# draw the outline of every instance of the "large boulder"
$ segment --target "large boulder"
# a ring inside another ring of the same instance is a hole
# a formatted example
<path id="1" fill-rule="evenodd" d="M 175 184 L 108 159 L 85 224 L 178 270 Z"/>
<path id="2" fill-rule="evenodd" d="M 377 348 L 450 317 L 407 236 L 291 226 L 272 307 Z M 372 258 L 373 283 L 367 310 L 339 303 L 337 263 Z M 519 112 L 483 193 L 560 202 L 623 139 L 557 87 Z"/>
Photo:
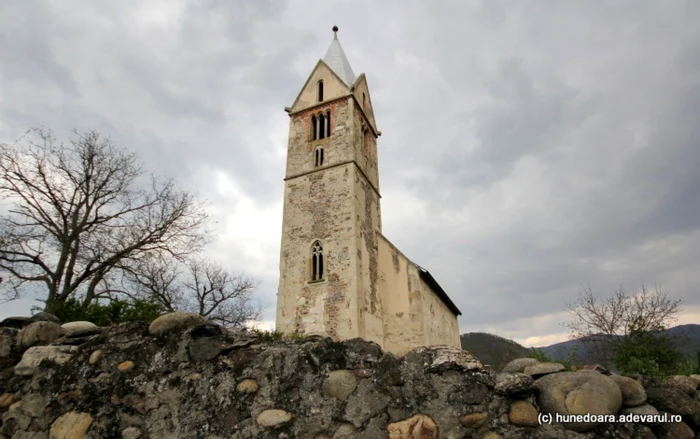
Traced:
<path id="1" fill-rule="evenodd" d="M 8 317 L 0 322 L 0 327 L 6 327 L 10 328 L 21 329 L 27 325 L 31 322 L 29 317 L 24 317 L 14 316 L 12 317 Z"/>
<path id="2" fill-rule="evenodd" d="M 156 318 L 149 326 L 149 334 L 157 336 L 161 336 L 174 331 L 183 331 L 191 327 L 204 323 L 205 319 L 200 315 L 196 313 L 182 312 L 174 312 Z"/>
<path id="3" fill-rule="evenodd" d="M 620 412 L 621 414 L 646 415 L 659 415 L 658 410 L 652 406 L 648 404 L 643 404 L 638 406 L 632 407 L 623 408 Z"/>
<path id="4" fill-rule="evenodd" d="M 534 388 L 534 379 L 529 375 L 521 373 L 500 373 L 495 376 L 494 391 L 500 395 L 509 396 L 521 396 L 529 394 Z"/>
<path id="5" fill-rule="evenodd" d="M 98 327 L 94 323 L 87 321 L 74 321 L 72 322 L 66 323 L 60 326 L 68 333 L 72 333 L 81 331 L 86 330 L 90 330 Z"/>
<path id="6" fill-rule="evenodd" d="M 322 384 L 322 391 L 325 396 L 336 398 L 342 400 L 346 400 L 356 389 L 358 380 L 353 372 L 349 370 L 337 370 L 329 373 L 329 376 L 325 378 Z"/>
<path id="7" fill-rule="evenodd" d="M 448 346 L 439 345 L 428 348 L 418 348 L 413 351 L 428 349 L 432 358 L 427 370 L 431 372 L 443 372 L 449 370 L 470 371 L 485 370 L 483 364 L 469 352 L 465 350 Z"/>
<path id="8" fill-rule="evenodd" d="M 24 376 L 32 376 L 40 363 L 45 360 L 54 362 L 58 364 L 65 364 L 72 356 L 79 347 L 74 346 L 34 346 L 25 351 L 20 362 L 15 366 L 14 371 L 15 375 Z"/>
<path id="9" fill-rule="evenodd" d="M 524 372 L 525 368 L 533 365 L 539 363 L 539 361 L 535 359 L 531 358 L 519 358 L 513 360 L 508 363 L 502 368 L 502 372 L 507 373 L 513 373 L 517 372 L 521 373 Z"/>
<path id="10" fill-rule="evenodd" d="M 646 390 L 649 403 L 659 410 L 683 416 L 684 421 L 693 424 L 696 428 L 700 428 L 700 401 L 697 401 L 686 393 L 676 388 L 668 387 L 651 387 Z"/>
<path id="11" fill-rule="evenodd" d="M 39 312 L 31 317 L 29 320 L 31 323 L 36 322 L 49 322 L 53 323 L 60 324 L 60 319 L 56 316 L 53 314 L 45 312 Z"/>
<path id="12" fill-rule="evenodd" d="M 644 387 L 637 381 L 631 378 L 613 374 L 609 377 L 619 385 L 623 398 L 623 407 L 633 407 L 641 405 L 645 403 L 647 396 Z"/>
<path id="13" fill-rule="evenodd" d="M 577 371 L 575 372 L 563 372 L 546 375 L 535 382 L 535 386 L 538 392 L 537 401 L 541 410 L 545 413 L 567 415 L 583 415 L 587 414 L 606 415 L 616 415 L 622 405 L 622 393 L 616 382 L 606 376 L 596 372 L 588 371 Z M 596 426 L 595 422 L 564 423 L 565 428 L 580 432 L 588 431 Z"/>
<path id="14" fill-rule="evenodd" d="M 553 373 L 560 372 L 565 370 L 565 368 L 562 364 L 553 362 L 546 362 L 544 363 L 538 363 L 525 367 L 523 373 L 527 375 L 534 376 L 540 376 Z"/>
<path id="15" fill-rule="evenodd" d="M 698 385 L 698 381 L 693 377 L 689 376 L 676 375 L 668 378 L 664 383 L 667 386 L 675 388 L 691 396 L 694 394 L 697 389 Z"/>
<path id="16" fill-rule="evenodd" d="M 33 346 L 49 344 L 65 333 L 62 327 L 56 323 L 45 321 L 39 321 L 31 323 L 20 331 L 17 336 L 17 343 L 21 349 L 25 349 Z"/>

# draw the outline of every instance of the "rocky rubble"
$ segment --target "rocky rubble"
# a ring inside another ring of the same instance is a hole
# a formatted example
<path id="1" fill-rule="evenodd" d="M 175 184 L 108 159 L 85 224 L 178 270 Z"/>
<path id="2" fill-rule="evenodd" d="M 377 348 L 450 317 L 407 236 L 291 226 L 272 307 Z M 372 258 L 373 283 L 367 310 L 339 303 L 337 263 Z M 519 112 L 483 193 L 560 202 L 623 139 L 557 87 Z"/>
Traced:
<path id="1" fill-rule="evenodd" d="M 491 373 L 468 352 L 444 346 L 416 349 L 400 358 L 382 351 L 378 345 L 358 339 L 338 342 L 330 338 L 311 337 L 291 340 L 265 341 L 261 335 L 243 330 L 227 330 L 192 314 L 176 313 L 159 318 L 151 324 L 139 322 L 100 328 L 86 322 L 69 322 L 62 325 L 52 316 L 7 319 L 0 324 L 0 439 L 163 438 L 288 438 L 319 439 L 362 438 L 371 439 L 506 438 L 700 438 L 700 377 L 676 377 L 663 382 L 602 374 L 595 370 L 566 372 L 561 365 L 520 358 L 506 365 L 502 373 Z M 541 415 L 558 414 L 680 414 L 682 423 L 607 422 L 540 423 Z"/>

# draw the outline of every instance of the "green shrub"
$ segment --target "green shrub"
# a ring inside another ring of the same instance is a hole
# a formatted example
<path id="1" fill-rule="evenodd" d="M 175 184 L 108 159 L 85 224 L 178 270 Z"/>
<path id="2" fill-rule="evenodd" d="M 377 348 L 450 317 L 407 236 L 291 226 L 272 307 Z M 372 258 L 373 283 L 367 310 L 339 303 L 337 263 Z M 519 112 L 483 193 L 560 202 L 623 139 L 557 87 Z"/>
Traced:
<path id="1" fill-rule="evenodd" d="M 116 299 L 105 303 L 93 302 L 84 307 L 78 298 L 70 298 L 62 303 L 51 303 L 46 306 L 45 311 L 55 315 L 59 318 L 61 322 L 80 321 L 88 321 L 100 326 L 107 326 L 118 323 L 134 321 L 145 321 L 150 322 L 165 312 L 163 308 L 159 303 L 145 300 L 138 300 L 128 301 Z"/>
<path id="2" fill-rule="evenodd" d="M 534 348 L 532 348 L 531 352 L 528 356 L 528 358 L 533 358 L 541 362 L 551 362 L 552 360 L 542 349 Z"/>
<path id="3" fill-rule="evenodd" d="M 676 374 L 682 366 L 685 359 L 675 346 L 672 340 L 659 329 L 655 331 L 640 331 L 634 330 L 627 336 L 620 339 L 615 346 L 614 364 L 619 371 L 625 374 L 641 374 L 661 378 Z"/>

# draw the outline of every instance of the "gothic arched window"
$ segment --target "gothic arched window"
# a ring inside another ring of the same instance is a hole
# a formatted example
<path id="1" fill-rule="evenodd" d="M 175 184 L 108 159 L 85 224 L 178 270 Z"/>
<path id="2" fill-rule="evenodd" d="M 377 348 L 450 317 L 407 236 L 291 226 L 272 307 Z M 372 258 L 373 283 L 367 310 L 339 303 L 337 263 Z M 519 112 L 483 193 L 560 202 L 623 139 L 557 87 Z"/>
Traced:
<path id="1" fill-rule="evenodd" d="M 320 241 L 315 241 L 312 247 L 311 255 L 312 263 L 312 269 L 311 280 L 314 281 L 322 280 L 324 275 L 323 247 Z"/>
<path id="2" fill-rule="evenodd" d="M 318 102 L 322 102 L 323 100 L 323 80 L 320 80 L 318 83 Z"/>
<path id="3" fill-rule="evenodd" d="M 314 164 L 316 167 L 321 166 L 323 165 L 324 159 L 324 150 L 322 147 L 318 147 L 315 149 Z"/>
<path id="4" fill-rule="evenodd" d="M 320 113 L 317 120 L 318 121 L 319 131 L 318 139 L 323 139 L 326 137 L 325 134 L 325 126 L 326 124 L 324 114 Z"/>
<path id="5" fill-rule="evenodd" d="M 316 140 L 317 138 L 317 119 L 315 115 L 313 115 L 311 119 L 311 132 L 312 130 L 311 136 L 311 140 Z"/>

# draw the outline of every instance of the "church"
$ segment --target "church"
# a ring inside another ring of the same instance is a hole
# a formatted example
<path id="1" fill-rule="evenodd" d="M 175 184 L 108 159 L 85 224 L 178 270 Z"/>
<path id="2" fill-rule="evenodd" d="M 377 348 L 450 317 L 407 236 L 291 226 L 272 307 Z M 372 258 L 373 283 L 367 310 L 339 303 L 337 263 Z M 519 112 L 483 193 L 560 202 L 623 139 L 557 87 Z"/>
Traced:
<path id="1" fill-rule="evenodd" d="M 445 345 L 460 347 L 458 320 L 460 311 L 429 272 L 409 259 L 383 235 L 381 219 L 377 140 L 380 135 L 365 74 L 355 75 L 337 37 L 338 27 L 333 27 L 334 37 L 324 58 L 319 60 L 291 107 L 286 107 L 290 122 L 286 168 L 280 262 L 280 278 L 277 299 L 276 330 L 286 334 L 319 334 L 343 340 L 359 337 L 377 343 L 385 350 L 401 355 L 418 346 Z"/>

